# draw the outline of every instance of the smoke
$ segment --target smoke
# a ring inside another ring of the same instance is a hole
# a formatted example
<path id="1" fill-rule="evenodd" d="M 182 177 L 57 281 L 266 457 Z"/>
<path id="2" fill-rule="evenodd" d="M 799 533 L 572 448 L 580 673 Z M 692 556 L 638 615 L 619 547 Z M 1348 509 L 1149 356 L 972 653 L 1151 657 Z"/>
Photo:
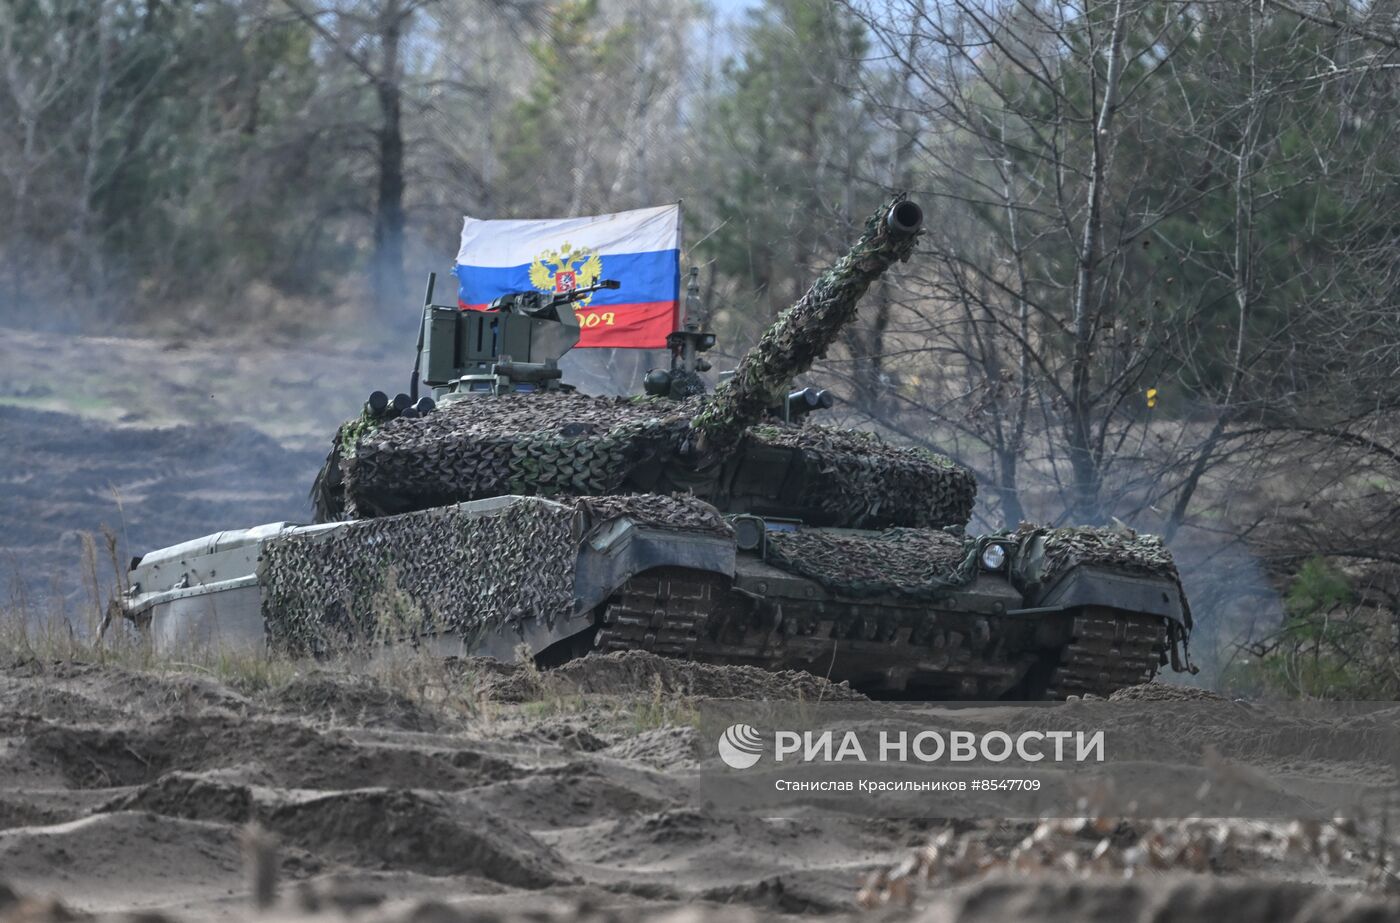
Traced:
<path id="1" fill-rule="evenodd" d="M 20 270 L 21 259 L 16 253 L 0 251 L 0 325 L 32 331 L 59 333 L 77 333 L 94 325 L 100 313 L 99 300 L 83 287 L 72 283 L 71 276 L 57 271 L 56 260 L 46 260 L 37 254 L 33 263 Z M 107 322 L 112 320 L 109 300 Z"/>
<path id="2" fill-rule="evenodd" d="M 1182 675 L 1174 680 L 1213 689 L 1228 689 L 1231 671 L 1243 665 L 1249 657 L 1241 646 L 1272 631 L 1281 623 L 1284 615 L 1283 601 L 1254 554 L 1240 539 L 1213 531 L 1183 528 L 1170 544 L 1196 623 L 1191 639 L 1191 657 L 1201 672 L 1193 678 Z"/>

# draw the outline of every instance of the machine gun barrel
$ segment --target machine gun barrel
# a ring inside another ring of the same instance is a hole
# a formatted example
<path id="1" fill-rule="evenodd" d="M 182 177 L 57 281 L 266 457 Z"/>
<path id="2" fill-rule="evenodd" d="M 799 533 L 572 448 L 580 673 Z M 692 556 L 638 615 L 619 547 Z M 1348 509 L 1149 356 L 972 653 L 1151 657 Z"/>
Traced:
<path id="1" fill-rule="evenodd" d="M 599 291 L 620 289 L 621 285 L 620 281 L 605 279 L 599 281 L 592 285 L 573 289 L 567 292 L 556 294 L 552 304 L 559 305 L 576 302 Z"/>
<path id="2" fill-rule="evenodd" d="M 596 284 L 556 293 L 549 293 L 533 290 L 507 293 L 493 300 L 490 305 L 490 310 L 505 313 L 516 313 L 538 318 L 561 320 L 567 315 L 560 310 L 599 291 L 620 289 L 621 283 L 615 280 L 599 280 Z"/>
<path id="3" fill-rule="evenodd" d="M 843 328 L 855 318 L 857 305 L 869 286 L 897 261 L 906 261 L 914 248 L 923 220 L 922 210 L 901 192 L 867 220 L 863 233 L 849 251 L 815 281 L 802 298 L 781 313 L 756 344 L 741 359 L 732 378 L 720 384 L 692 421 L 692 446 L 704 457 L 724 453 L 734 448 L 745 430 L 759 421 L 766 410 L 782 404 L 795 377 L 809 370 L 814 360 L 823 357 Z"/>

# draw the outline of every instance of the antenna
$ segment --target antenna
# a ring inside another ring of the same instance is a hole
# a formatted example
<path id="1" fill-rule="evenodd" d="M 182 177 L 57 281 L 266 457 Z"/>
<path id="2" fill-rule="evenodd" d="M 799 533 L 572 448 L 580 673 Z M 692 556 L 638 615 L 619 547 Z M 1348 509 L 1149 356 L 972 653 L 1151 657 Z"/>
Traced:
<path id="1" fill-rule="evenodd" d="M 435 286 L 436 272 L 429 272 L 424 299 L 423 313 L 420 320 L 413 370 L 411 374 L 410 393 L 412 400 L 416 402 L 419 396 L 419 382 L 426 323 L 426 315 L 431 309 Z"/>

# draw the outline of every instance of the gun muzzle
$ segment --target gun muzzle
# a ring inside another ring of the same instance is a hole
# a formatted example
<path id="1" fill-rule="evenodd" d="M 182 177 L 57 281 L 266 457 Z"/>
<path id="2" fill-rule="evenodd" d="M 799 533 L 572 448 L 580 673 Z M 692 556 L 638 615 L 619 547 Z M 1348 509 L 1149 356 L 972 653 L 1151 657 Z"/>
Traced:
<path id="1" fill-rule="evenodd" d="M 922 209 L 915 202 L 904 200 L 896 203 L 887 214 L 886 223 L 891 233 L 898 238 L 907 237 L 918 232 L 922 226 L 923 220 Z"/>
<path id="2" fill-rule="evenodd" d="M 369 396 L 365 406 L 371 414 L 376 415 L 382 414 L 387 407 L 389 402 L 388 396 L 383 391 L 375 390 Z"/>

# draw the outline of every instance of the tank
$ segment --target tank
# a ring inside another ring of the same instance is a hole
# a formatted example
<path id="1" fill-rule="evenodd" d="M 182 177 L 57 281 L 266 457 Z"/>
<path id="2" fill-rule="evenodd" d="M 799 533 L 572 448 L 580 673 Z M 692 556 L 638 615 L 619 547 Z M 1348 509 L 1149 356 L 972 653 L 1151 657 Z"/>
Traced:
<path id="1" fill-rule="evenodd" d="M 431 278 L 408 393 L 373 392 L 358 416 L 340 427 L 312 490 L 317 524 L 281 523 L 222 533 L 146 555 L 135 564 L 122 608 L 166 646 L 222 639 L 317 656 L 367 644 L 414 643 L 446 655 L 529 656 L 545 667 L 594 652 L 639 650 L 715 663 L 807 670 L 876 696 L 984 700 L 1102 695 L 1150 680 L 1164 664 L 1186 670 L 1191 613 L 1169 553 L 1159 538 L 1122 528 L 1020 528 L 987 535 L 967 535 L 977 484 L 969 471 L 946 456 L 818 422 L 835 397 L 819 387 L 794 386 L 854 318 L 869 284 L 913 253 L 924 220 L 919 206 L 899 194 L 869 218 L 855 244 L 770 326 L 710 394 L 701 379 L 714 338 L 695 322 L 670 336 L 671 366 L 647 373 L 643 395 L 591 397 L 565 383 L 557 361 L 579 340 L 573 303 L 627 280 L 605 280 L 570 292 L 508 294 L 481 312 L 434 304 Z"/>

